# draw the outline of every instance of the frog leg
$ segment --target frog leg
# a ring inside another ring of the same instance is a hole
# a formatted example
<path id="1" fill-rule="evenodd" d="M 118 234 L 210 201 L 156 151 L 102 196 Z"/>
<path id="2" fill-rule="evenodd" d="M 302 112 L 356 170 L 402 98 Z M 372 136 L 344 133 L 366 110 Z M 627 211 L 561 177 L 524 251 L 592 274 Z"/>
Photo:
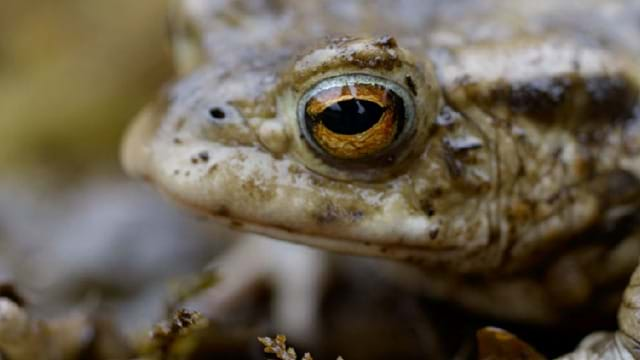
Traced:
<path id="1" fill-rule="evenodd" d="M 437 298 L 450 300 L 470 311 L 513 321 L 552 325 L 571 322 L 573 327 L 580 326 L 571 320 L 577 316 L 587 325 L 594 320 L 598 321 L 615 312 L 618 306 L 622 288 L 638 263 L 640 252 L 640 225 L 640 218 L 628 218 L 625 226 L 633 226 L 622 234 L 614 235 L 605 229 L 588 241 L 575 247 L 541 267 L 539 272 L 495 278 L 487 278 L 434 272 L 426 269 L 397 265 L 388 272 L 397 275 L 407 287 Z M 594 306 L 600 311 L 592 312 Z M 621 222 L 615 228 L 622 228 Z"/>
<path id="2" fill-rule="evenodd" d="M 303 246 L 273 240 L 262 236 L 251 234 L 244 234 L 242 238 L 224 254 L 212 264 L 222 280 L 203 295 L 204 308 L 203 312 L 209 317 L 219 320 L 223 320 L 233 314 L 233 308 L 244 299 L 248 298 L 264 283 L 272 289 L 271 307 L 272 323 L 276 331 L 302 342 L 312 339 L 318 322 L 320 303 L 328 271 L 327 253 Z"/>
<path id="3" fill-rule="evenodd" d="M 618 314 L 619 332 L 619 337 L 625 340 L 625 347 L 636 359 L 640 357 L 640 266 L 638 266 L 632 276 L 623 295 L 623 299 Z"/>
<path id="4" fill-rule="evenodd" d="M 634 233 L 617 248 L 611 252 L 609 261 L 602 264 L 602 270 L 604 274 L 608 273 L 616 275 L 627 267 L 630 257 L 634 257 L 636 267 L 623 294 L 618 310 L 618 331 L 610 333 L 606 332 L 595 332 L 585 338 L 578 346 L 575 351 L 560 358 L 564 360 L 608 359 L 640 359 L 640 268 L 636 251 L 630 251 L 630 246 L 640 244 L 640 228 L 636 228 Z"/>
<path id="5" fill-rule="evenodd" d="M 599 279 L 591 279 L 596 287 L 600 280 L 617 278 L 624 272 L 628 270 L 629 260 L 633 256 L 636 267 L 624 293 L 618 312 L 618 318 L 619 330 L 615 332 L 595 332 L 584 338 L 574 351 L 559 358 L 559 360 L 595 360 L 599 359 L 612 360 L 623 360 L 640 359 L 640 265 L 638 265 L 637 247 L 640 242 L 640 229 L 637 230 L 609 253 L 607 257 L 598 268 L 603 277 Z M 514 358 L 509 356 L 495 357 L 507 351 L 518 351 L 522 354 L 522 349 L 527 347 L 521 343 L 503 334 L 483 329 L 479 334 L 478 338 L 479 346 L 484 346 L 488 358 Z M 539 359 L 535 356 L 530 354 L 526 359 Z"/>
<path id="6" fill-rule="evenodd" d="M 618 318 L 619 330 L 613 333 L 597 332 L 586 337 L 580 344 L 575 351 L 559 358 L 561 360 L 589 360 L 593 359 L 620 360 L 625 360 L 640 359 L 640 265 L 632 275 L 629 283 L 624 293 L 622 302 L 619 309 Z"/>

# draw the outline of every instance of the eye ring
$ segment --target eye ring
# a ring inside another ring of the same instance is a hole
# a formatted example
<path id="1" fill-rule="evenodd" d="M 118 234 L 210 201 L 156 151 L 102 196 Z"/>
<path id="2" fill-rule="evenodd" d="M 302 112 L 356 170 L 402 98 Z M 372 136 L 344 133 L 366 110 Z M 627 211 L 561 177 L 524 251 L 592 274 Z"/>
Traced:
<path id="1" fill-rule="evenodd" d="M 304 93 L 297 104 L 297 121 L 301 136 L 314 152 L 327 161 L 340 164 L 358 162 L 368 162 L 374 164 L 382 157 L 388 158 L 400 146 L 408 141 L 416 131 L 416 115 L 415 102 L 408 90 L 394 81 L 367 74 L 353 73 L 326 78 L 317 83 Z M 358 96 L 352 92 L 346 96 L 346 106 L 357 107 L 357 114 L 363 114 L 365 119 L 358 119 L 351 126 L 351 130 L 342 125 L 342 133 L 331 135 L 334 142 L 339 142 L 335 150 L 322 141 L 322 134 L 331 133 L 339 125 L 322 122 L 324 126 L 318 127 L 318 120 L 309 114 L 309 110 L 319 108 L 323 111 L 315 113 L 321 115 L 336 104 L 343 104 L 340 95 L 335 96 L 337 90 L 351 88 L 365 89 L 363 96 Z M 340 142 L 351 136 L 359 136 L 358 141 L 365 141 L 364 150 L 356 148 L 359 144 L 346 144 L 352 147 L 342 152 Z M 328 100 L 325 104 L 317 105 L 317 98 Z M 398 110 L 389 112 L 388 106 L 398 106 Z M 367 111 L 375 115 L 364 116 Z M 372 142 L 373 146 L 369 146 L 366 141 Z M 331 92 L 335 93 L 332 95 L 326 95 Z"/>

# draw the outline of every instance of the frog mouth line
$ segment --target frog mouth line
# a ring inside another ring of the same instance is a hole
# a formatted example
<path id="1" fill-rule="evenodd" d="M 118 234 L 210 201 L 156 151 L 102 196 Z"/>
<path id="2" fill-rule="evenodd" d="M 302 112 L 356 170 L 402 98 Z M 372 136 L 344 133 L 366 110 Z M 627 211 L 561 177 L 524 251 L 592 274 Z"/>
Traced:
<path id="1" fill-rule="evenodd" d="M 344 238 L 334 238 L 313 234 L 299 233 L 279 226 L 267 225 L 250 222 L 243 222 L 227 217 L 210 214 L 206 215 L 216 221 L 227 225 L 234 229 L 263 235 L 272 238 L 323 249 L 328 251 L 346 254 L 362 256 L 389 257 L 405 260 L 417 259 L 426 255 L 428 255 L 457 252 L 457 248 L 426 248 L 423 246 L 418 246 L 406 244 L 379 244 L 360 240 Z"/>
<path id="2" fill-rule="evenodd" d="M 400 260 L 418 262 L 423 258 L 431 258 L 441 256 L 445 254 L 460 254 L 460 248 L 451 246 L 435 248 L 401 243 L 389 243 L 381 244 L 353 238 L 336 238 L 324 236 L 317 234 L 303 233 L 281 226 L 271 225 L 238 219 L 225 214 L 214 213 L 208 209 L 190 204 L 161 186 L 155 183 L 159 190 L 184 208 L 205 216 L 219 223 L 238 231 L 254 233 L 278 240 L 283 240 L 298 244 L 310 246 L 333 252 L 351 255 L 387 258 L 394 258 Z"/>

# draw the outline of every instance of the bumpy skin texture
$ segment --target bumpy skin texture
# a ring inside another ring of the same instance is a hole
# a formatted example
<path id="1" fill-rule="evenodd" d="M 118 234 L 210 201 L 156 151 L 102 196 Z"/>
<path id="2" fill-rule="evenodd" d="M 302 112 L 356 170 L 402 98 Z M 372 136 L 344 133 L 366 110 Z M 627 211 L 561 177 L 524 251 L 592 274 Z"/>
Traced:
<path id="1" fill-rule="evenodd" d="M 278 8 L 245 10 L 235 27 L 211 20 L 200 31 L 210 55 L 204 55 L 205 64 L 170 88 L 160 102 L 142 115 L 138 126 L 150 126 L 151 134 L 133 131 L 125 147 L 125 163 L 130 172 L 147 177 L 178 200 L 212 215 L 291 240 L 347 252 L 383 256 L 463 272 L 500 272 L 526 267 L 539 255 L 566 242 L 569 238 L 607 217 L 607 213 L 631 200 L 636 190 L 638 167 L 637 73 L 616 54 L 559 36 L 525 37 L 515 28 L 511 39 L 498 42 L 479 41 L 454 47 L 437 46 L 431 38 L 411 38 L 399 24 L 385 24 L 405 38 L 344 38 L 322 43 L 303 30 L 324 33 L 335 24 L 309 24 L 292 33 L 259 22 L 276 19 L 303 22 L 312 18 L 312 3 L 294 3 Z M 420 139 L 405 150 L 411 160 L 375 168 L 336 168 L 326 164 L 300 138 L 296 120 L 297 99 L 319 79 L 346 73 L 372 74 L 394 80 L 415 94 Z M 208 19 L 224 18 L 242 10 L 201 1 L 211 7 Z M 234 51 L 225 48 L 239 31 L 246 46 Z M 210 117 L 209 109 L 222 110 L 225 118 Z M 413 45 L 411 51 L 397 46 L 404 42 Z M 427 52 L 433 53 L 434 70 Z"/>
<path id="2" fill-rule="evenodd" d="M 640 69 L 630 58 L 640 52 L 627 36 L 640 30 L 601 14 L 605 6 L 594 2 L 569 5 L 550 1 L 494 3 L 421 1 L 377 2 L 374 6 L 362 1 L 244 1 L 186 0 L 177 3 L 179 16 L 174 20 L 178 68 L 187 75 L 166 89 L 156 104 L 149 106 L 131 127 L 123 146 L 123 161 L 128 173 L 147 179 L 178 202 L 237 227 L 330 250 L 395 259 L 427 270 L 418 274 L 428 291 L 478 310 L 519 319 L 547 322 L 562 319 L 565 309 L 582 306 L 589 302 L 614 303 L 616 291 L 601 290 L 625 279 L 636 264 L 640 246 L 636 226 L 640 207 L 640 108 L 638 97 Z M 300 135 L 297 120 L 298 101 L 313 84 L 328 77 L 353 73 L 373 75 L 392 80 L 414 95 L 418 128 L 409 142 L 390 157 L 365 164 L 335 164 L 312 150 Z M 593 22 L 591 28 L 569 20 L 580 16 Z"/>

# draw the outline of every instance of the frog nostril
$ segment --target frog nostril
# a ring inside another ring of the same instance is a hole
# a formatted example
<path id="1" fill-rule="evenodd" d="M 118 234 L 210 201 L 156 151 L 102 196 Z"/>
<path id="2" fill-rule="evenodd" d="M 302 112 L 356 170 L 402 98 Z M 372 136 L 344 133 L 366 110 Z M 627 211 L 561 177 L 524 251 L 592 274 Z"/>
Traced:
<path id="1" fill-rule="evenodd" d="M 210 109 L 209 113 L 212 118 L 217 119 L 224 119 L 226 115 L 224 111 L 222 109 L 218 107 L 213 107 L 215 108 Z"/>

